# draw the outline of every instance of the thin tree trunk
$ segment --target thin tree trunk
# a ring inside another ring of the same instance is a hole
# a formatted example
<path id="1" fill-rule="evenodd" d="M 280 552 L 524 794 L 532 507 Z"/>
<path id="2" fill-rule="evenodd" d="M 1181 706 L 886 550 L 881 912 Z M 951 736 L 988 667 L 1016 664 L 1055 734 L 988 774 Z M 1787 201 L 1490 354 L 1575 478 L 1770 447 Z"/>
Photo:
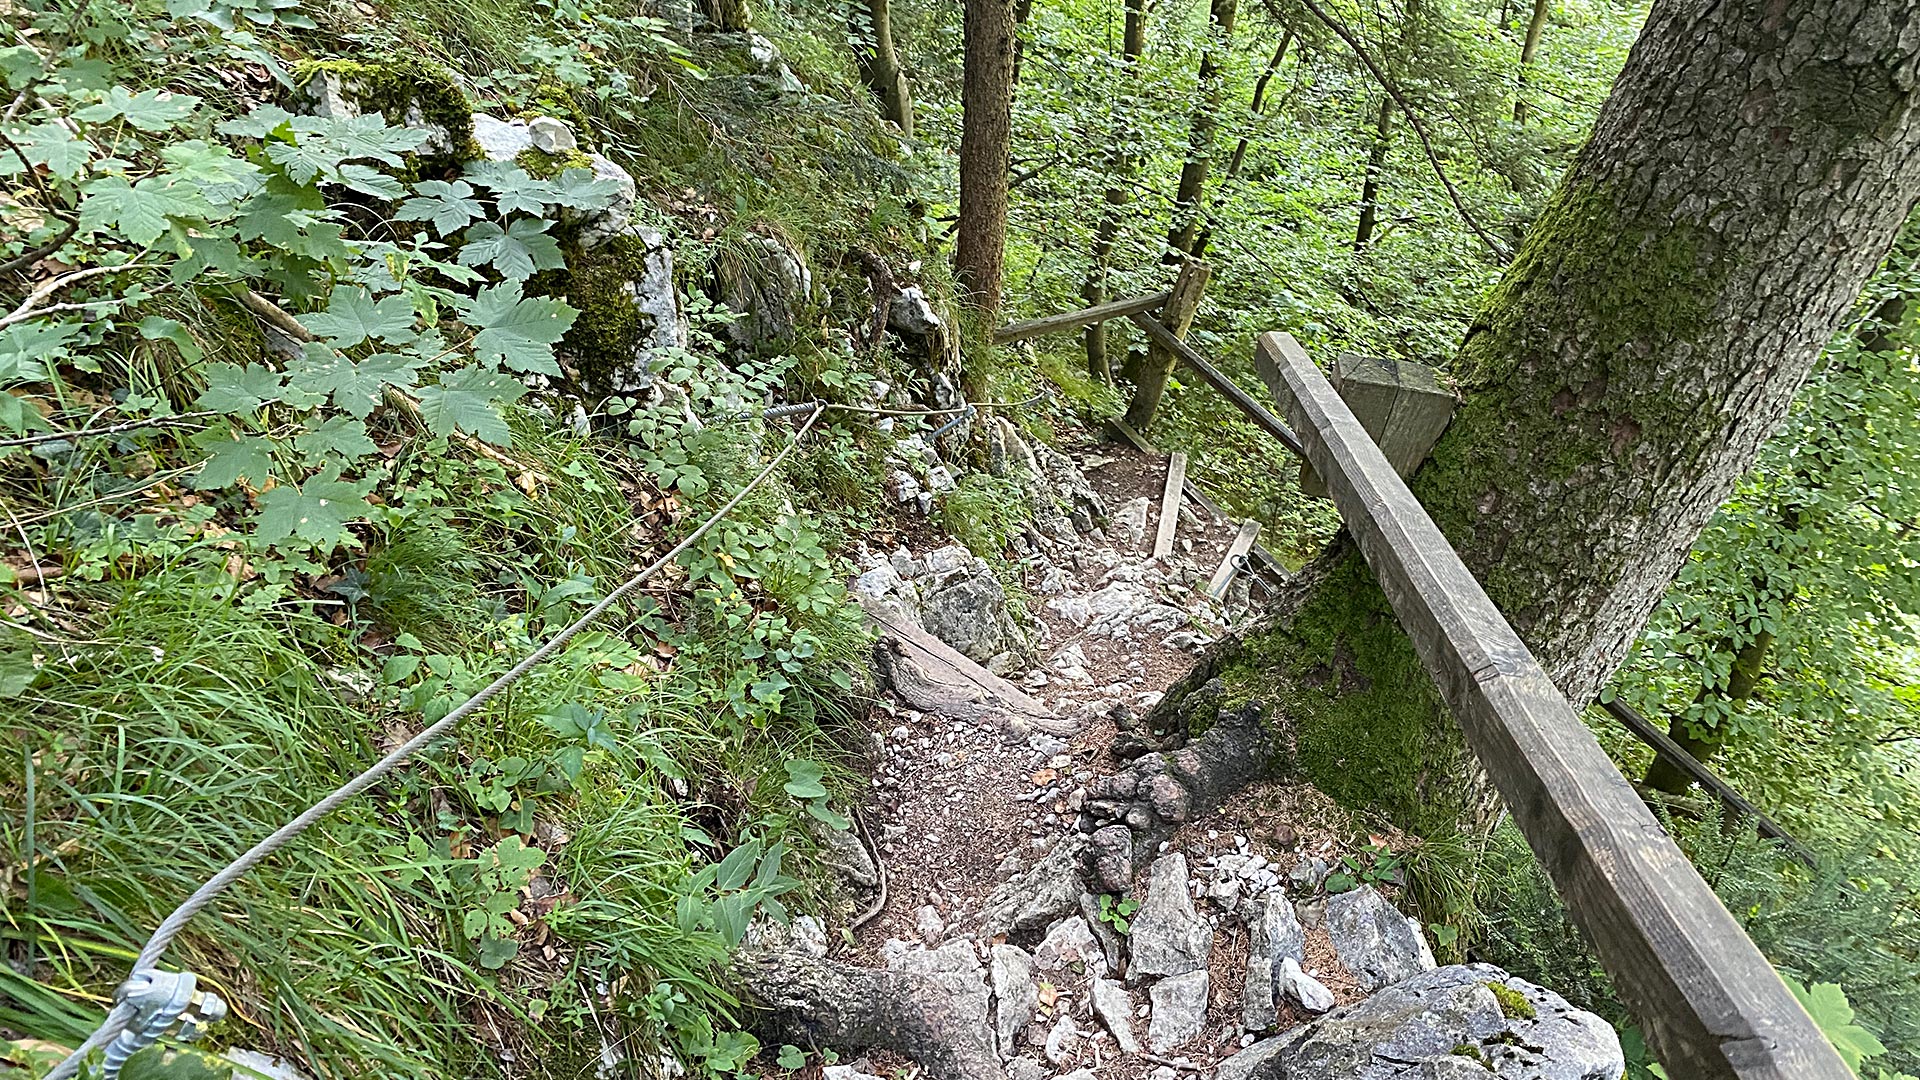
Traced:
<path id="1" fill-rule="evenodd" d="M 746 0 L 702 0 L 704 14 L 714 29 L 723 32 L 743 32 L 752 28 L 751 10 Z"/>
<path id="2" fill-rule="evenodd" d="M 1410 481 L 1416 495 L 1570 700 L 1590 702 L 1627 652 L 1702 527 L 1745 472 L 1920 195 L 1920 111 L 1913 15 L 1905 0 L 1658 0 L 1585 145 L 1472 326 L 1451 368 L 1464 401 L 1427 463 Z M 1490 823 L 1493 803 L 1461 738 L 1361 558 L 1343 541 L 1299 576 L 1266 627 L 1221 644 L 1163 702 L 1149 726 L 1201 728 L 1227 709 L 1257 703 L 1265 712 L 1292 769 L 1338 799 L 1428 836 Z"/>
<path id="3" fill-rule="evenodd" d="M 1380 104 L 1375 138 L 1371 147 L 1360 194 L 1360 215 L 1353 246 L 1356 255 L 1363 254 L 1371 240 L 1377 221 L 1380 182 L 1390 144 L 1392 109 L 1392 100 L 1383 94 Z"/>
<path id="4" fill-rule="evenodd" d="M 1091 262 L 1081 293 L 1088 307 L 1104 303 L 1108 298 L 1107 277 L 1112 254 L 1119 235 L 1125 210 L 1133 198 L 1129 184 L 1137 170 L 1138 158 L 1122 148 L 1110 151 L 1110 172 L 1115 179 L 1104 192 L 1105 207 L 1095 231 Z M 1125 25 L 1122 49 L 1123 79 L 1128 91 L 1122 101 L 1122 115 L 1131 115 L 1137 63 L 1144 53 L 1146 38 L 1146 0 L 1125 0 Z M 1084 329 L 1088 373 L 1092 378 L 1111 384 L 1113 375 L 1107 349 L 1105 324 L 1095 322 Z M 1115 138 L 1115 147 L 1124 146 L 1128 140 Z"/>
<path id="5" fill-rule="evenodd" d="M 1523 43 L 1518 73 L 1513 118 L 1516 123 L 1524 124 L 1527 120 L 1528 106 L 1525 97 L 1528 70 L 1533 63 L 1547 20 L 1551 0 L 1533 0 L 1532 12 Z"/>
<path id="6" fill-rule="evenodd" d="M 1200 101 L 1192 116 L 1187 153 L 1177 185 L 1167 261 L 1177 263 L 1193 248 L 1200 224 L 1200 201 L 1210 170 L 1217 134 L 1224 65 L 1229 54 L 1237 8 L 1237 0 L 1210 0 L 1210 43 L 1203 53 L 1198 74 Z"/>
<path id="7" fill-rule="evenodd" d="M 1240 174 L 1250 142 L 1250 132 L 1239 138 L 1211 204 L 1211 208 L 1204 216 L 1199 234 L 1193 246 L 1192 255 L 1197 258 L 1203 258 L 1210 243 L 1214 221 L 1218 210 L 1225 200 L 1232 182 Z M 1294 39 L 1293 31 L 1287 29 L 1264 70 L 1255 83 L 1249 108 L 1249 126 L 1257 124 L 1262 113 L 1269 87 Z"/>
<path id="8" fill-rule="evenodd" d="M 867 35 L 870 46 L 855 50 L 863 82 L 880 100 L 882 118 L 898 126 L 903 135 L 910 138 L 914 131 L 914 110 L 906 73 L 898 58 L 891 29 L 890 0 L 866 0 L 865 11 L 868 25 L 860 27 L 857 9 L 849 12 L 854 36 Z"/>
<path id="9" fill-rule="evenodd" d="M 1020 82 L 1020 77 L 1024 54 L 1024 42 L 1019 32 L 1026 24 L 1031 14 L 1032 0 L 1015 0 L 1013 12 L 1014 34 L 1012 69 L 1011 81 L 1016 93 Z"/>
<path id="10" fill-rule="evenodd" d="M 983 328 L 989 330 L 998 323 L 1003 282 L 1011 124 L 1014 29 L 1011 0 L 965 0 L 964 20 L 963 126 L 959 166 L 959 203 L 954 270 L 966 302 L 976 313 Z M 970 359 L 963 369 L 963 388 L 971 400 L 985 399 L 984 371 L 978 359 Z"/>

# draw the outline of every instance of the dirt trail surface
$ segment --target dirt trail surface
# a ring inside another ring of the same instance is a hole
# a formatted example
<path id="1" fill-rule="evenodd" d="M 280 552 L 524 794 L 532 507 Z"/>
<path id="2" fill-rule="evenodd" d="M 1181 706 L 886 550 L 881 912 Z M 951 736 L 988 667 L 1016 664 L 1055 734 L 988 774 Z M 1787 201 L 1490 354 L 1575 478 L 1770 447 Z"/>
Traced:
<path id="1" fill-rule="evenodd" d="M 873 856 L 841 837 L 850 887 L 873 902 L 850 934 L 804 919 L 758 957 L 777 1039 L 867 1056 L 825 1069 L 825 1080 L 869 1080 L 876 1071 L 907 1080 L 1136 1080 L 1297 1080 L 1393 1076 L 1618 1077 L 1622 1067 L 1611 1029 L 1550 993 L 1483 965 L 1437 968 L 1423 929 L 1388 902 L 1401 883 L 1396 862 L 1377 853 L 1405 848 L 1405 838 L 1371 836 L 1308 784 L 1277 782 L 1247 785 L 1168 833 L 1132 830 L 1112 808 L 1109 779 L 1157 758 L 1138 722 L 1211 641 L 1246 617 L 1258 585 L 1243 572 L 1219 602 L 1204 590 L 1239 526 L 1187 503 L 1173 555 L 1150 558 L 1166 460 L 1100 444 L 1045 467 L 1089 509 L 1066 536 L 1034 530 L 1015 542 L 1021 577 L 1003 583 L 986 564 L 952 545 L 869 553 L 856 589 L 864 602 L 924 629 L 1037 700 L 1055 734 L 971 701 L 949 704 L 915 691 L 899 665 L 930 662 L 905 641 L 882 640 L 876 658 L 901 692 L 875 709 L 870 798 L 860 813 Z M 1499 981 L 1559 1026 L 1542 1035 L 1492 992 Z M 1397 1071 L 1375 1073 L 1381 1048 Z"/>

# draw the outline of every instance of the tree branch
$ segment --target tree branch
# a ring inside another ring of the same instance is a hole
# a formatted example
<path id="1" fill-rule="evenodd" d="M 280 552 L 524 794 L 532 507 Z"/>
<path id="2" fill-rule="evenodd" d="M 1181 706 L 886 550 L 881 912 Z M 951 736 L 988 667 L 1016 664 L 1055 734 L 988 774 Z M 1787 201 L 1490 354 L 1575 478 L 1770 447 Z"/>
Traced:
<path id="1" fill-rule="evenodd" d="M 1344 41 L 1373 76 L 1409 123 L 1419 139 L 1431 168 L 1442 184 L 1457 212 L 1468 229 L 1502 261 L 1510 261 L 1514 254 L 1480 225 L 1466 206 L 1463 198 L 1441 164 L 1425 126 L 1395 85 L 1345 26 L 1336 21 L 1311 0 L 1300 0 L 1301 4 Z"/>

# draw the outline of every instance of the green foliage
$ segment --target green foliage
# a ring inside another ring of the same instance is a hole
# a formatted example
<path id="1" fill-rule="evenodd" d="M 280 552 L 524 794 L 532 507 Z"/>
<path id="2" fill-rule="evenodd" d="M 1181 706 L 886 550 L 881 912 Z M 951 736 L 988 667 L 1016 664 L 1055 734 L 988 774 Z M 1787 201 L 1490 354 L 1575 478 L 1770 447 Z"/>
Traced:
<path id="1" fill-rule="evenodd" d="M 1131 918 L 1140 908 L 1140 902 L 1129 898 L 1119 898 L 1107 893 L 1100 897 L 1098 920 L 1108 925 L 1118 934 L 1125 935 L 1130 934 Z"/>
<path id="2" fill-rule="evenodd" d="M 1010 538 L 1032 514 L 1024 489 L 1014 480 L 973 472 L 961 477 L 953 490 L 946 493 L 939 505 L 939 519 L 942 529 L 957 538 L 975 554 L 987 558 L 996 558 L 1004 552 Z"/>

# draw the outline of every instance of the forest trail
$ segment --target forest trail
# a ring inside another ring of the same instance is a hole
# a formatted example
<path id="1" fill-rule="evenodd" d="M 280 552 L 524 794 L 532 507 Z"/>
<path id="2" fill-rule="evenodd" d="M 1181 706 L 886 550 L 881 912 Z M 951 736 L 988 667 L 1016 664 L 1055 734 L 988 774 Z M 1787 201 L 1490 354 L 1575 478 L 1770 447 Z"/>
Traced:
<path id="1" fill-rule="evenodd" d="M 1140 852 L 1127 828 L 1089 813 L 1090 785 L 1125 770 L 1155 742 L 1142 719 L 1207 644 L 1248 615 L 1248 593 L 1270 587 L 1241 573 L 1223 604 L 1208 599 L 1204 589 L 1239 528 L 1186 501 L 1173 554 L 1151 558 L 1167 461 L 1101 444 L 1072 455 L 1109 513 L 1108 526 L 1054 560 L 1029 558 L 1024 586 L 1033 627 L 1028 671 L 1010 677 L 1072 727 L 1069 735 L 1032 730 L 1023 718 L 967 712 L 958 717 L 883 699 L 874 716 L 870 796 L 862 817 L 881 864 L 843 842 L 843 875 L 875 901 L 829 930 L 857 922 L 832 948 L 839 963 L 928 975 L 945 988 L 935 1030 L 989 1028 L 984 1044 L 1000 1051 L 956 1066 L 912 1039 L 881 1042 L 858 1060 L 829 1067 L 828 1080 L 927 1074 L 943 1080 L 993 1076 L 996 1064 L 1013 1080 L 1255 1075 L 1286 1039 L 1259 1040 L 1273 1032 L 1294 1032 L 1333 1006 L 1358 1003 L 1374 989 L 1436 967 L 1421 930 L 1361 879 L 1358 865 L 1391 896 L 1401 882 L 1396 863 L 1378 852 L 1403 849 L 1402 838 L 1370 835 L 1321 793 L 1302 782 L 1270 782 L 1244 789 Z M 960 548 L 875 553 L 857 589 L 871 595 L 905 594 L 979 570 Z M 1329 931 L 1329 883 L 1338 934 Z"/>

